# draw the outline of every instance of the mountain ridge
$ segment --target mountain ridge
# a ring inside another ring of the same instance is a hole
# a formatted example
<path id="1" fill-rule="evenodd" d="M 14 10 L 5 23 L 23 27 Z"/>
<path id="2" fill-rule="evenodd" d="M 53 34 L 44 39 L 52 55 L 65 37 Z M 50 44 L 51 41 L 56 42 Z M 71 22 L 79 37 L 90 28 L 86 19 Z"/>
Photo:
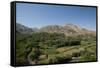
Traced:
<path id="1" fill-rule="evenodd" d="M 21 24 L 17 23 L 16 28 L 17 28 L 16 31 L 21 33 L 22 34 L 32 34 L 34 32 L 41 32 L 54 33 L 63 33 L 67 36 L 71 35 L 69 36 L 74 35 L 88 35 L 88 34 L 92 35 L 96 35 L 96 32 L 91 30 L 89 30 L 85 28 L 83 28 L 77 25 L 71 24 L 67 24 L 62 26 L 58 25 L 48 25 L 41 28 L 40 29 L 36 28 L 30 28 Z"/>

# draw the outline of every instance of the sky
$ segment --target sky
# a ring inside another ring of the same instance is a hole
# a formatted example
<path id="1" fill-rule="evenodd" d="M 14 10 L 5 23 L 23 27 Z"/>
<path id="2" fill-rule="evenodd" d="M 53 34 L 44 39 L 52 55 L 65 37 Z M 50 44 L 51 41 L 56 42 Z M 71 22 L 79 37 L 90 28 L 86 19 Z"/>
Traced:
<path id="1" fill-rule="evenodd" d="M 86 28 L 92 30 L 96 30 L 96 8 L 94 7 L 88 7 L 72 6 L 68 6 L 52 5 L 37 4 L 21 3 L 17 3 L 16 6 L 16 22 L 22 24 L 31 28 L 39 28 L 49 25 L 62 25 L 62 26 L 67 24 L 69 23 L 73 24 L 78 25 L 81 27 Z"/>

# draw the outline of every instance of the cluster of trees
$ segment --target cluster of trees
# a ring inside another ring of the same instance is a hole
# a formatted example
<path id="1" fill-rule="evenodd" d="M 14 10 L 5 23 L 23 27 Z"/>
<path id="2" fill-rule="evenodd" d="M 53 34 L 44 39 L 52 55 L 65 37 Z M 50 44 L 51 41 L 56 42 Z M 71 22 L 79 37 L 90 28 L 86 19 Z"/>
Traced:
<path id="1" fill-rule="evenodd" d="M 26 61 L 28 58 L 29 53 L 33 50 L 31 49 L 34 48 L 35 49 L 33 55 L 30 56 L 31 59 L 35 61 L 36 65 L 38 63 L 38 59 L 40 54 L 41 54 L 41 50 L 40 52 L 41 49 L 45 50 L 45 53 L 43 53 L 47 56 L 48 56 L 46 50 L 51 47 L 58 48 L 58 47 L 69 46 L 80 45 L 81 43 L 82 42 L 78 39 L 69 37 L 69 38 L 64 35 L 65 34 L 59 33 L 50 33 L 43 32 L 39 33 L 34 33 L 30 36 L 26 35 L 20 35 L 22 36 L 18 35 L 17 34 L 16 43 L 16 49 L 17 47 L 16 52 L 17 55 L 16 60 L 17 60 L 16 63 L 19 64 L 24 64 L 28 61 Z"/>
<path id="2" fill-rule="evenodd" d="M 36 42 L 38 42 L 38 45 L 42 46 L 47 45 L 47 47 L 58 47 L 69 46 L 76 45 L 80 45 L 80 41 L 81 42 L 79 39 L 73 38 L 69 38 L 64 35 L 65 34 L 59 33 L 49 33 L 43 32 L 41 33 L 34 33 L 32 36 L 33 43 Z"/>

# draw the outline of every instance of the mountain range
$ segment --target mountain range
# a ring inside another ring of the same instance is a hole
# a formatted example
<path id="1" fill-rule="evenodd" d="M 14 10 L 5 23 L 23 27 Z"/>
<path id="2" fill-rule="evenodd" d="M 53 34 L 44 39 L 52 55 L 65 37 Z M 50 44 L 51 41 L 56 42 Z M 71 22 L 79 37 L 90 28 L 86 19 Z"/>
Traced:
<path id="1" fill-rule="evenodd" d="M 24 25 L 17 23 L 16 24 L 16 30 L 17 34 L 31 34 L 35 32 L 41 32 L 54 33 L 63 33 L 67 36 L 71 36 L 75 35 L 73 36 L 78 35 L 85 35 L 83 36 L 88 35 L 96 36 L 96 31 L 88 30 L 90 29 L 83 28 L 77 25 L 71 24 L 67 24 L 63 26 L 57 25 L 48 25 L 39 29 L 37 28 L 30 28 Z"/>

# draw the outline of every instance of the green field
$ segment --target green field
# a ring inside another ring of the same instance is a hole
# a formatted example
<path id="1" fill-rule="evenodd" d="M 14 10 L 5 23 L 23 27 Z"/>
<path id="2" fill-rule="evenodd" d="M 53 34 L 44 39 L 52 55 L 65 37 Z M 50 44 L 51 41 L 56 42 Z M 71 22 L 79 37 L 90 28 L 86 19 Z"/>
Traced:
<path id="1" fill-rule="evenodd" d="M 61 63 L 78 62 L 95 61 L 97 60 L 96 57 L 96 38 L 91 36 L 92 37 L 74 36 L 76 37 L 72 36 L 65 36 L 64 34 L 58 33 L 50 33 L 43 32 L 39 33 L 34 33 L 31 35 L 17 35 L 16 42 L 16 64 L 19 65 L 30 64 L 34 65 L 39 64 L 52 64 Z"/>

